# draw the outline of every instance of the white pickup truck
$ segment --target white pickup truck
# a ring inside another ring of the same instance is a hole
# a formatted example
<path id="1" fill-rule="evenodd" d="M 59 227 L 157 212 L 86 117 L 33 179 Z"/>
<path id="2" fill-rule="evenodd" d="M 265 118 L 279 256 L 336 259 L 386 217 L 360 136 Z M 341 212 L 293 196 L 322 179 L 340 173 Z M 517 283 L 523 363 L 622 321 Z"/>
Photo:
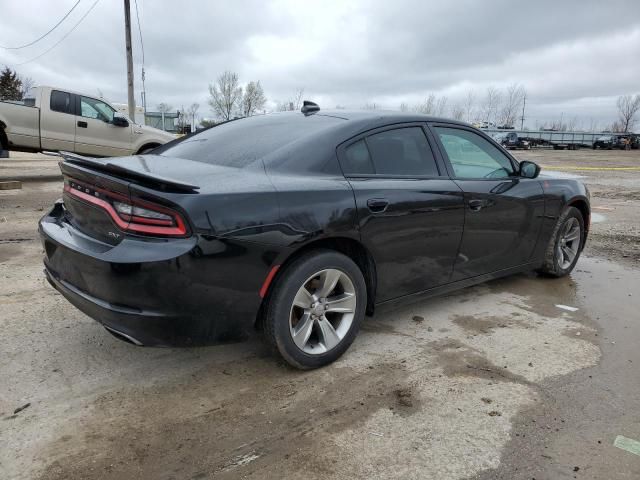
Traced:
<path id="1" fill-rule="evenodd" d="M 56 88 L 42 86 L 33 89 L 31 94 L 23 103 L 11 102 L 0 102 L 0 150 L 33 151 L 66 151 L 93 156 L 122 156 L 144 152 L 175 139 L 173 135 L 158 129 L 136 124 L 119 112 L 107 102 L 78 93 Z"/>

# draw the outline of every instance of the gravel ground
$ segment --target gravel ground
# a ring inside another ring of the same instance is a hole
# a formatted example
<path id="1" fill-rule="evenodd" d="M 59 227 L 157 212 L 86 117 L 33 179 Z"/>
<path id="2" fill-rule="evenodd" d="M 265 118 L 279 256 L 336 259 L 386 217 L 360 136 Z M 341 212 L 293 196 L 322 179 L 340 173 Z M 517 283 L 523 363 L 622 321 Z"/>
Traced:
<path id="1" fill-rule="evenodd" d="M 571 277 L 555 280 L 521 274 L 368 318 L 353 346 L 342 359 L 327 368 L 310 372 L 293 371 L 276 358 L 258 337 L 241 344 L 191 349 L 142 349 L 116 340 L 57 294 L 43 279 L 36 222 L 62 190 L 54 158 L 22 155 L 0 162 L 0 176 L 26 179 L 21 190 L 0 191 L 0 386 L 0 479 L 102 479 L 145 478 L 172 479 L 234 478 L 403 479 L 557 479 L 561 478 L 640 479 L 640 457 L 613 447 L 617 434 L 640 440 L 640 386 L 637 380 L 640 280 L 638 245 L 640 170 L 603 170 L 603 168 L 640 166 L 640 152 L 530 151 L 515 153 L 548 167 L 582 175 L 592 192 L 595 218 L 587 250 Z M 577 307 L 570 312 L 556 305 Z"/>

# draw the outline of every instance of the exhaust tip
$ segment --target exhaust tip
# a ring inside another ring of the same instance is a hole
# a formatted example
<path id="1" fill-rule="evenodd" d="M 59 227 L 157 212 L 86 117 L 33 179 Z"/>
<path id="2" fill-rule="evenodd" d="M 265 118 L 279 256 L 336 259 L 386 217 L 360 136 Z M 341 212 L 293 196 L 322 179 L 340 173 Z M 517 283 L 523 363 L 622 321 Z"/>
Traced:
<path id="1" fill-rule="evenodd" d="M 111 334 L 118 339 L 137 346 L 143 346 L 142 342 L 129 335 L 128 335 L 105 325 L 104 328 Z"/>

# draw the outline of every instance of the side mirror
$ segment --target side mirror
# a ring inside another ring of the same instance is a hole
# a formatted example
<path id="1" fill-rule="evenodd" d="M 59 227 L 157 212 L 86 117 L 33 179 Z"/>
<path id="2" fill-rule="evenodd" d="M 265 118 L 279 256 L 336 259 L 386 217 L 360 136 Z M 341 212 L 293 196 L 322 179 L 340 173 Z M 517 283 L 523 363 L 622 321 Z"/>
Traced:
<path id="1" fill-rule="evenodd" d="M 524 178 L 528 178 L 533 179 L 539 176 L 540 171 L 540 167 L 536 163 L 528 161 L 521 161 L 520 164 L 519 175 Z"/>
<path id="2" fill-rule="evenodd" d="M 128 119 L 124 118 L 124 117 L 117 114 L 114 114 L 114 116 L 112 122 L 113 125 L 119 127 L 128 127 L 129 123 Z"/>

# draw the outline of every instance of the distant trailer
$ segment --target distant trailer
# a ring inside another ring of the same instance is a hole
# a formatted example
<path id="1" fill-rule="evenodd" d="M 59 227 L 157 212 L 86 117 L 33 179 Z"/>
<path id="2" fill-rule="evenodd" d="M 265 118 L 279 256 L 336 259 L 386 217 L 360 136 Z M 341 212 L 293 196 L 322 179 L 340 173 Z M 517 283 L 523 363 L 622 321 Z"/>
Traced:
<path id="1" fill-rule="evenodd" d="M 597 138 L 605 134 L 601 133 L 572 132 L 568 131 L 526 131 L 515 130 L 518 135 L 518 137 L 528 140 L 531 146 L 538 147 L 546 146 L 556 149 L 563 149 L 574 150 L 581 147 L 592 148 Z M 514 130 L 492 129 L 481 129 L 491 136 L 495 134 Z"/>

